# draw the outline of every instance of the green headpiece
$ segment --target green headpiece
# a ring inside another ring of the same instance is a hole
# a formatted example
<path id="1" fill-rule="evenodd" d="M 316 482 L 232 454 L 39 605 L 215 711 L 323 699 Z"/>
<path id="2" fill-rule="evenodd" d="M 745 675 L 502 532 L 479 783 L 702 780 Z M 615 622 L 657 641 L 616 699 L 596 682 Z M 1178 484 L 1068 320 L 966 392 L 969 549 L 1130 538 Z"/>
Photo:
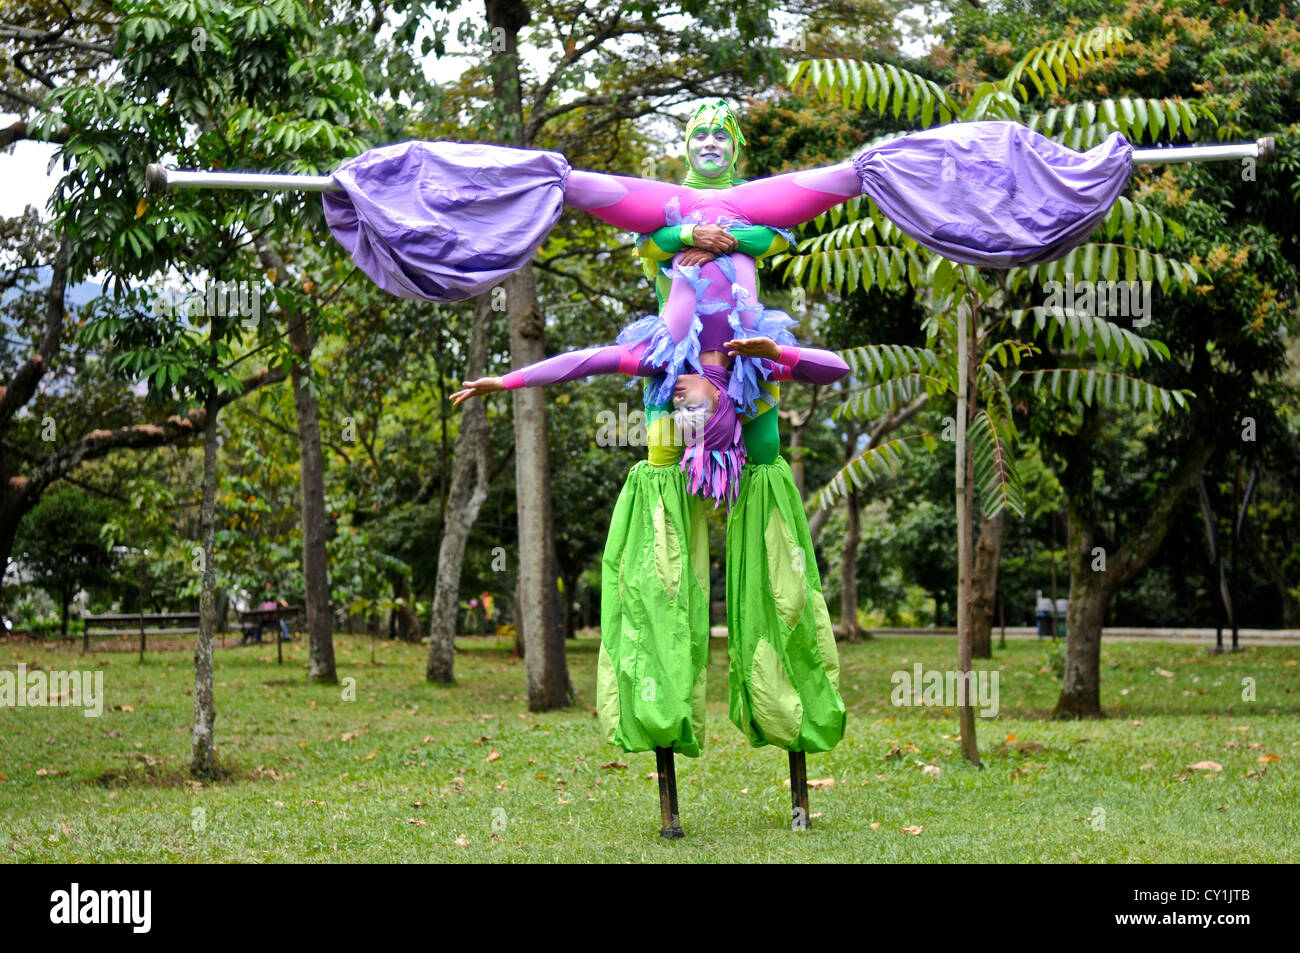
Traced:
<path id="1" fill-rule="evenodd" d="M 688 172 L 682 184 L 695 188 L 727 188 L 735 183 L 734 174 L 745 140 L 735 115 L 726 101 L 721 99 L 700 106 L 690 120 L 686 130 L 687 149 L 696 129 L 720 126 L 732 137 L 733 149 L 732 161 L 725 172 L 715 178 L 708 178 L 699 174 L 690 164 L 688 155 Z"/>

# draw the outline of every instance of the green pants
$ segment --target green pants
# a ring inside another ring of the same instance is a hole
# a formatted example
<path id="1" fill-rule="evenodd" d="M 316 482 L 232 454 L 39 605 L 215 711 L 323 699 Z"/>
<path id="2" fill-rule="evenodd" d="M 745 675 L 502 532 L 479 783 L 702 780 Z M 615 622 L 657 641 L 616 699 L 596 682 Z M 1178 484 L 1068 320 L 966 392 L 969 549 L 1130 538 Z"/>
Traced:
<path id="1" fill-rule="evenodd" d="M 772 464 L 747 464 L 742 471 L 739 497 L 730 514 L 727 530 L 727 602 L 730 672 L 730 718 L 755 747 L 772 744 L 791 751 L 821 752 L 831 750 L 843 737 L 847 713 L 838 689 L 838 655 L 813 550 L 806 515 L 787 462 L 779 456 Z"/>
<path id="2" fill-rule="evenodd" d="M 691 757 L 700 756 L 704 729 L 705 680 L 708 657 L 708 543 L 703 500 L 688 493 L 679 467 L 654 467 L 644 462 L 632 467 L 612 515 L 602 567 L 602 641 L 598 663 L 597 710 L 606 740 L 631 753 L 664 746 Z M 739 499 L 732 509 L 727 528 L 727 592 L 730 718 L 755 747 L 771 744 L 793 751 L 819 752 L 833 749 L 844 733 L 846 714 L 838 689 L 838 655 L 820 583 L 805 514 L 787 463 L 779 457 L 774 464 L 749 464 L 743 470 Z"/>
<path id="3" fill-rule="evenodd" d="M 598 666 L 597 703 L 599 722 L 607 740 L 631 753 L 664 746 L 686 756 L 698 757 L 702 750 L 709 629 L 708 537 L 703 500 L 688 493 L 684 475 L 678 465 L 656 467 L 643 460 L 631 469 L 612 514 L 602 566 L 601 643 Z"/>

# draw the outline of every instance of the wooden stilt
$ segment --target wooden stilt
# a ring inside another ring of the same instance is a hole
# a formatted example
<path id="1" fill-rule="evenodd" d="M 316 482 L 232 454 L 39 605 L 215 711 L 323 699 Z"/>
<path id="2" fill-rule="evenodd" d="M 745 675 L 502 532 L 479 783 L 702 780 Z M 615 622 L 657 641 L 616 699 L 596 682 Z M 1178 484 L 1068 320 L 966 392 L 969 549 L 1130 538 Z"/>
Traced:
<path id="1" fill-rule="evenodd" d="M 792 830 L 806 830 L 811 828 L 812 824 L 809 810 L 805 755 L 804 751 L 790 751 L 789 757 L 792 799 Z"/>
<path id="2" fill-rule="evenodd" d="M 678 810 L 673 752 L 671 748 L 656 748 L 657 767 L 660 795 L 661 823 L 660 836 L 669 839 L 679 839 L 685 837 L 681 827 Z"/>

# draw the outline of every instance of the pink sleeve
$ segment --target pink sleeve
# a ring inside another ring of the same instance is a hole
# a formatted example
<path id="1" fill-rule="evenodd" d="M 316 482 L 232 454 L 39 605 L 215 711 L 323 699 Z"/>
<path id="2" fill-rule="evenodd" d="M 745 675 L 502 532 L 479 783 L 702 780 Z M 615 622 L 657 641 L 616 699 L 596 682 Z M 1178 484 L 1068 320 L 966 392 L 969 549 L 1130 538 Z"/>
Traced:
<path id="1" fill-rule="evenodd" d="M 563 382 L 598 374 L 620 374 L 649 376 L 655 373 L 654 369 L 645 367 L 640 360 L 647 345 L 640 343 L 632 347 L 617 345 L 591 348 L 560 354 L 510 372 L 502 377 L 503 387 L 508 390 Z"/>
<path id="2" fill-rule="evenodd" d="M 782 346 L 781 351 L 781 358 L 779 362 L 768 362 L 775 371 L 770 379 L 778 381 L 795 381 L 817 384 L 830 384 L 846 375 L 849 370 L 848 365 L 835 353 L 823 349 Z"/>
<path id="3" fill-rule="evenodd" d="M 650 233 L 667 224 L 666 204 L 675 196 L 682 200 L 689 196 L 689 189 L 668 183 L 625 176 L 620 176 L 575 169 L 571 171 L 566 183 L 564 201 L 566 205 L 582 209 L 615 226 L 640 233 Z"/>
<path id="4" fill-rule="evenodd" d="M 851 161 L 827 167 L 779 175 L 738 185 L 727 191 L 727 201 L 753 223 L 778 227 L 790 227 L 807 221 L 850 198 L 861 194 L 861 180 Z"/>

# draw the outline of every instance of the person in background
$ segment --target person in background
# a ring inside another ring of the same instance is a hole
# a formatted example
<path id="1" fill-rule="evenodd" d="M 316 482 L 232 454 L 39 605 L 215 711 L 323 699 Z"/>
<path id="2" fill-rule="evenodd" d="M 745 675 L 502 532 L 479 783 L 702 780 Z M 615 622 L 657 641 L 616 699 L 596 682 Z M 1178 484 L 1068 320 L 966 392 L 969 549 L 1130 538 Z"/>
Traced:
<path id="1" fill-rule="evenodd" d="M 275 596 L 272 583 L 268 581 L 265 585 L 265 598 L 258 608 L 267 611 L 283 608 L 287 608 L 288 604 L 282 597 L 278 598 Z M 281 641 L 291 641 L 287 621 L 281 616 L 278 620 L 281 637 Z M 269 621 L 262 623 L 258 630 L 257 642 L 261 642 L 262 628 L 269 627 L 273 624 Z"/>

